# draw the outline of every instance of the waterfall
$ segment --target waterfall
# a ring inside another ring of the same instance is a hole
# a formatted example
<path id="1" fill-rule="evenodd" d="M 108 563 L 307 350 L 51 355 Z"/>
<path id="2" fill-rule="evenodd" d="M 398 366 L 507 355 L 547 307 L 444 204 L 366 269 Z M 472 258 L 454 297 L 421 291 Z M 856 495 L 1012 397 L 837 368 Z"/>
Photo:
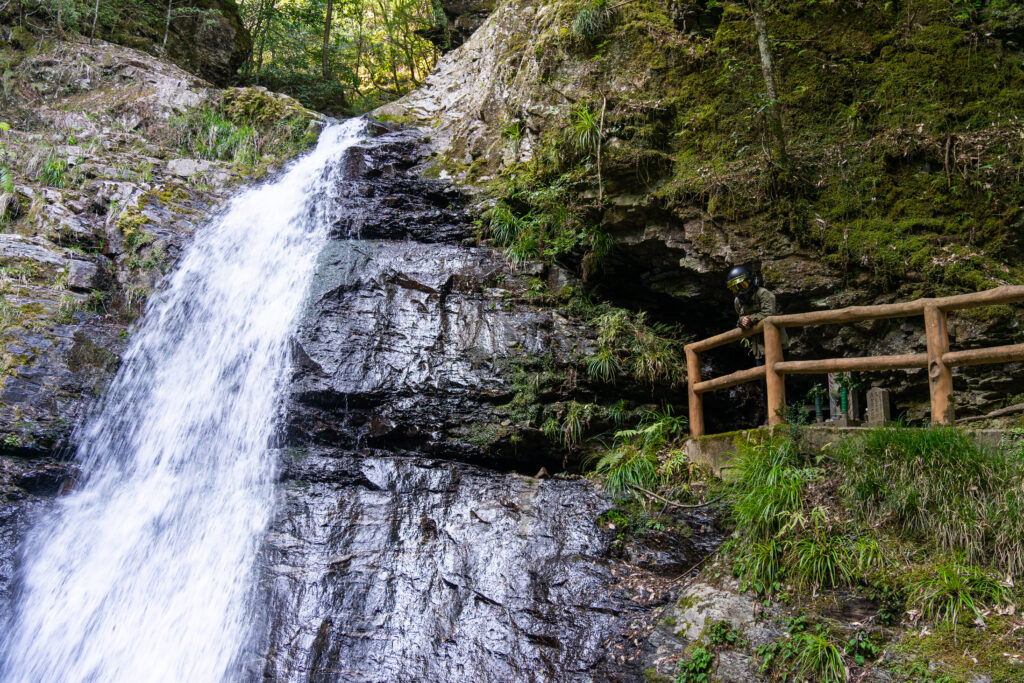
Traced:
<path id="1" fill-rule="evenodd" d="M 275 463 L 268 450 L 279 419 L 281 387 L 289 368 L 289 342 L 336 202 L 326 200 L 340 183 L 342 155 L 359 138 L 364 123 L 355 120 L 326 128 L 316 148 L 273 182 L 239 193 L 220 216 L 198 232 L 165 287 L 152 301 L 112 386 L 76 433 L 82 480 L 34 529 L 23 548 L 17 601 L 3 637 L 0 670 L 3 681 L 146 681 L 203 682 L 237 677 L 241 651 L 252 628 L 256 553 L 273 508 Z"/>

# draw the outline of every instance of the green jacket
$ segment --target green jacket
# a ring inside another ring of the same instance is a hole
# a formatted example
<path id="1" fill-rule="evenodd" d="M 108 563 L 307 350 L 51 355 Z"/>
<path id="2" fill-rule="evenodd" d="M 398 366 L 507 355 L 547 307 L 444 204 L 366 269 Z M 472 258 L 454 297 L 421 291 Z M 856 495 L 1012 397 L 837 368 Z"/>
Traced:
<path id="1" fill-rule="evenodd" d="M 739 297 L 734 298 L 734 307 L 738 316 L 737 321 L 737 326 L 742 327 L 740 322 L 742 318 L 748 316 L 755 325 L 766 317 L 779 314 L 774 294 L 763 287 L 758 287 L 750 298 L 745 302 L 741 301 Z M 755 335 L 751 340 L 751 350 L 755 358 L 764 358 L 763 335 Z M 780 338 L 783 348 L 788 347 L 788 336 L 784 327 L 780 332 Z"/>

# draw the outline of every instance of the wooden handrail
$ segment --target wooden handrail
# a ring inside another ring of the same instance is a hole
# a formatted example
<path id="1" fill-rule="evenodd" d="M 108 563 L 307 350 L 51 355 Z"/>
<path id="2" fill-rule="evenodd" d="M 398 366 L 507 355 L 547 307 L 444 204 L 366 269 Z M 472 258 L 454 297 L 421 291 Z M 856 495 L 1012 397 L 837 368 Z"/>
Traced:
<path id="1" fill-rule="evenodd" d="M 908 302 L 870 306 L 855 306 L 842 309 L 770 316 L 750 329 L 737 328 L 685 345 L 687 368 L 691 436 L 704 435 L 703 393 L 731 387 L 764 377 L 768 388 L 769 425 L 781 424 L 785 400 L 784 376 L 788 374 L 817 374 L 841 372 L 923 368 L 928 370 L 933 424 L 953 424 L 952 367 L 1024 360 L 1024 344 L 950 352 L 949 348 L 947 312 L 983 306 L 1024 302 L 1024 286 L 1006 285 L 985 291 L 937 298 L 924 298 Z M 839 324 L 919 315 L 925 318 L 927 353 L 798 361 L 784 361 L 778 332 L 783 328 L 829 324 Z M 701 379 L 699 353 L 761 333 L 765 337 L 765 365 L 706 380 Z"/>
<path id="2" fill-rule="evenodd" d="M 926 368 L 928 363 L 927 354 L 916 354 L 847 358 L 837 358 L 821 360 L 791 361 L 782 361 L 775 363 L 776 370 L 785 374 L 824 374 L 838 372 L 847 372 L 898 369 Z"/>
<path id="3" fill-rule="evenodd" d="M 739 371 L 695 384 L 693 389 L 698 393 L 703 393 L 710 391 L 727 388 L 763 378 L 767 372 L 765 366 L 758 366 L 756 367 Z"/>

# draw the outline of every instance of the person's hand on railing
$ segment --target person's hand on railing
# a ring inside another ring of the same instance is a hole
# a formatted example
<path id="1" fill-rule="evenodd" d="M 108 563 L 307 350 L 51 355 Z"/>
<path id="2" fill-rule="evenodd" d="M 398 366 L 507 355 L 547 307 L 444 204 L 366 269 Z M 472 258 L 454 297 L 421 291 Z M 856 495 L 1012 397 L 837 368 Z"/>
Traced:
<path id="1" fill-rule="evenodd" d="M 743 316 L 740 322 L 742 328 L 748 329 L 752 326 L 753 322 L 749 316 Z"/>

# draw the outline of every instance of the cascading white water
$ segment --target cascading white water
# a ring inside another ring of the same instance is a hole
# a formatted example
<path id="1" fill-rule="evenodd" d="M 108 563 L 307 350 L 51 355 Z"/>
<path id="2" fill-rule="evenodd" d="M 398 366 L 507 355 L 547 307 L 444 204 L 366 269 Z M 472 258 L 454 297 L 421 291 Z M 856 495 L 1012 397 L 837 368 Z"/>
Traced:
<path id="1" fill-rule="evenodd" d="M 2 643 L 2 680 L 19 682 L 128 681 L 204 682 L 231 678 L 250 626 L 255 556 L 273 506 L 274 459 L 267 452 L 278 418 L 280 388 L 289 367 L 288 342 L 326 235 L 334 202 L 324 200 L 339 181 L 340 157 L 359 137 L 364 123 L 355 120 L 326 128 L 315 151 L 295 163 L 279 180 L 237 195 L 224 214 L 198 233 L 163 291 L 154 298 L 108 394 L 77 434 L 85 481 L 36 527 L 26 542 L 17 602 Z"/>

